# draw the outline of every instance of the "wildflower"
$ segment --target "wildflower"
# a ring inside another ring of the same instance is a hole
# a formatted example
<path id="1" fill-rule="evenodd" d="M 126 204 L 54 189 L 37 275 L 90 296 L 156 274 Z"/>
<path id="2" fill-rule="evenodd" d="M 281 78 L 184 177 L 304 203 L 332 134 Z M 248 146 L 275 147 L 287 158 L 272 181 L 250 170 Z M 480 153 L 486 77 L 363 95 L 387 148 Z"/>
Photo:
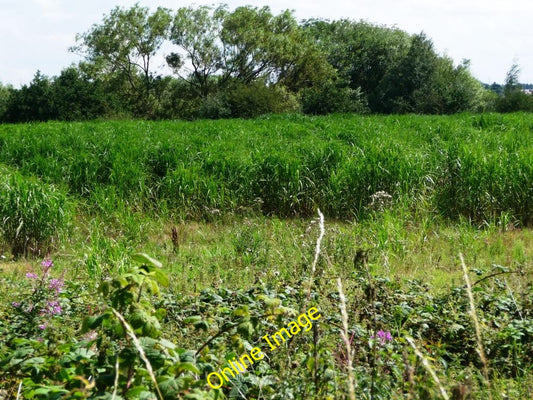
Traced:
<path id="1" fill-rule="evenodd" d="M 38 279 L 38 276 L 36 274 L 32 273 L 27 273 L 26 276 L 28 279 Z"/>
<path id="2" fill-rule="evenodd" d="M 61 314 L 62 310 L 62 309 L 58 301 L 56 300 L 52 301 L 48 301 L 47 304 L 47 308 L 43 310 L 43 313 L 48 313 L 46 314 L 54 315 Z"/>
<path id="3" fill-rule="evenodd" d="M 393 338 L 390 332 L 391 331 L 387 331 L 379 330 L 376 335 L 377 336 L 372 335 L 371 338 L 371 339 L 375 339 L 377 337 L 378 340 L 381 346 L 385 345 L 388 342 L 393 340 Z"/>
<path id="4" fill-rule="evenodd" d="M 12 302 L 12 306 L 16 308 L 17 308 L 21 306 L 21 303 L 19 302 Z"/>
<path id="5" fill-rule="evenodd" d="M 40 324 L 39 326 L 38 324 L 38 328 L 42 330 L 45 330 L 47 326 L 46 324 Z"/>
<path id="6" fill-rule="evenodd" d="M 53 261 L 50 259 L 46 259 L 41 262 L 42 267 L 49 268 L 53 266 Z"/>
<path id="7" fill-rule="evenodd" d="M 63 280 L 59 279 L 51 279 L 49 282 L 49 288 L 50 290 L 54 290 L 57 292 L 55 293 L 60 293 L 62 288 L 64 285 L 64 284 Z"/>

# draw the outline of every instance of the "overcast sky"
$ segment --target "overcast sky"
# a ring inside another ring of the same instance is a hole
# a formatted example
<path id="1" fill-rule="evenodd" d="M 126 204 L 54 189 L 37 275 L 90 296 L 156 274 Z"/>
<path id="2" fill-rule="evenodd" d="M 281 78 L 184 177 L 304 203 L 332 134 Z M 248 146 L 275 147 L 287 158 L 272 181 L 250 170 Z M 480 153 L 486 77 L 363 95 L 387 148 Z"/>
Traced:
<path id="1" fill-rule="evenodd" d="M 533 84 L 533 0 L 331 0 L 251 1 L 229 0 L 224 2 L 232 8 L 240 5 L 269 6 L 276 13 L 288 8 L 294 10 L 297 19 L 317 17 L 333 19 L 346 18 L 394 26 L 412 33 L 425 32 L 433 41 L 438 52 L 452 57 L 457 63 L 466 58 L 471 60 L 471 69 L 474 75 L 483 82 L 503 82 L 506 74 L 513 62 L 519 63 L 521 70 L 520 81 Z M 16 86 L 30 82 L 37 69 L 47 75 L 57 75 L 65 67 L 80 60 L 78 56 L 68 52 L 68 48 L 74 44 L 75 35 L 86 31 L 95 23 L 101 23 L 103 15 L 109 12 L 116 5 L 128 7 L 136 3 L 153 8 L 160 6 L 176 9 L 182 6 L 216 3 L 212 1 L 152 0 L 0 0 L 0 82 L 12 84 Z"/>

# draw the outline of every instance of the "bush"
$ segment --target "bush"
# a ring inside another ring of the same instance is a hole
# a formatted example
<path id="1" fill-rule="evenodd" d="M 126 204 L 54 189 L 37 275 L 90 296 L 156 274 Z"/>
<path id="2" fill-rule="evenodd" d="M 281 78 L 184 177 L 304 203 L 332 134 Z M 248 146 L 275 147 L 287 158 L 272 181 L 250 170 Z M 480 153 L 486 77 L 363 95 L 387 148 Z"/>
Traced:
<path id="1" fill-rule="evenodd" d="M 66 195 L 60 190 L 34 179 L 25 177 L 18 173 L 11 173 L 6 169 L 0 168 L 1 173 L 0 184 L 0 218 L 1 224 L 0 233 L 4 240 L 11 248 L 12 254 L 16 257 L 31 254 L 43 254 L 63 227 L 65 227 L 69 217 L 69 209 Z"/>
<path id="2" fill-rule="evenodd" d="M 302 91 L 302 110 L 305 114 L 324 115 L 331 113 L 365 113 L 369 112 L 366 97 L 359 88 L 355 90 L 348 87 L 343 87 L 331 82 L 323 85 L 306 89 Z"/>
<path id="3" fill-rule="evenodd" d="M 506 113 L 520 111 L 524 111 L 533 112 L 533 95 L 529 95 L 525 93 L 520 90 L 510 90 L 504 92 L 504 96 L 498 98 L 496 102 L 496 110 L 499 112 Z"/>
<path id="4" fill-rule="evenodd" d="M 223 95 L 230 111 L 231 117 L 238 118 L 251 118 L 259 115 L 299 111 L 300 106 L 296 97 L 281 86 L 268 86 L 261 82 L 255 82 L 249 85 L 236 84 L 228 89 Z"/>

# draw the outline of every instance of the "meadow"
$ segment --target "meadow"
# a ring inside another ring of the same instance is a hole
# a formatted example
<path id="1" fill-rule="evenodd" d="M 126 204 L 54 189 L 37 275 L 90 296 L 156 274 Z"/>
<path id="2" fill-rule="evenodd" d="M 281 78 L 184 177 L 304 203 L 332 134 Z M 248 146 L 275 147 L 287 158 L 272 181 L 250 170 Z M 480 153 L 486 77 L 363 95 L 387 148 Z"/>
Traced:
<path id="1" fill-rule="evenodd" d="M 0 397 L 39 399 L 80 398 L 103 399 L 304 399 L 533 398 L 533 231 L 533 117 L 532 113 L 437 116 L 276 115 L 249 120 L 193 121 L 108 121 L 0 125 Z M 261 338 L 279 330 L 311 307 L 318 307 L 322 319 L 216 390 L 205 381 L 209 374 L 226 368 L 228 361 L 262 345 Z"/>

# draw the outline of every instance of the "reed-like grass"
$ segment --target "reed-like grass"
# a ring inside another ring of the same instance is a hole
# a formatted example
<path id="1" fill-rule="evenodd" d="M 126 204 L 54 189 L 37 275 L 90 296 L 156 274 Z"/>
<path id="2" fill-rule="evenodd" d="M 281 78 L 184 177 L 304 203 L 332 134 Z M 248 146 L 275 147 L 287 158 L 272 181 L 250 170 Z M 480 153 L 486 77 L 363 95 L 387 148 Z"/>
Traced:
<path id="1" fill-rule="evenodd" d="M 0 166 L 0 237 L 11 247 L 11 251 L 14 256 L 33 254 L 46 254 L 52 243 L 70 220 L 69 207 L 65 193 L 53 186 L 44 184 L 36 179 L 23 176 L 15 171 L 11 171 L 4 167 Z"/>
<path id="2" fill-rule="evenodd" d="M 329 218 L 352 219 L 364 216 L 375 192 L 384 191 L 392 195 L 394 200 L 413 204 L 422 197 L 427 207 L 451 219 L 465 217 L 477 223 L 492 222 L 502 216 L 522 224 L 532 224 L 533 215 L 533 114 L 496 115 L 464 115 L 451 116 L 349 116 L 306 117 L 295 115 L 275 116 L 252 120 L 138 122 L 134 121 L 0 125 L 0 162 L 17 168 L 21 173 L 39 176 L 45 182 L 63 185 L 92 209 L 102 208 L 102 193 L 112 194 L 111 201 L 120 200 L 125 207 L 159 212 L 162 208 L 183 217 L 202 218 L 218 213 L 232 213 L 252 210 L 282 216 L 313 216 L 320 207 Z"/>

